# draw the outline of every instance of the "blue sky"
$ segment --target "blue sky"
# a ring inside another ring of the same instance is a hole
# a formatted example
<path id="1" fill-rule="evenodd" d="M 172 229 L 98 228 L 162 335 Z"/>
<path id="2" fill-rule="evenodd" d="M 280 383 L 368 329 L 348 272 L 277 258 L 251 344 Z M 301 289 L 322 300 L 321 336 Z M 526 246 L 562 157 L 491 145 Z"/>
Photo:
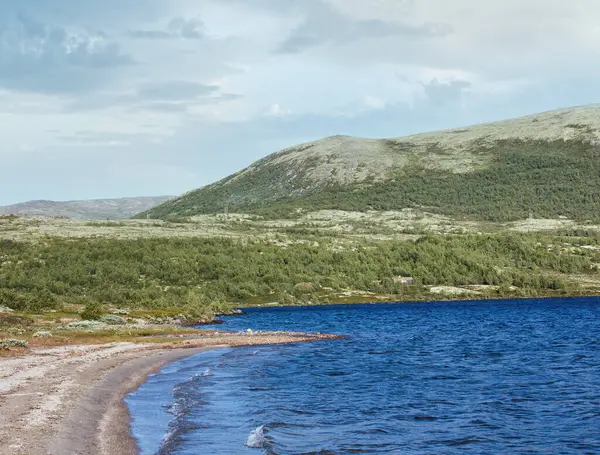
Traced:
<path id="1" fill-rule="evenodd" d="M 562 107 L 600 102 L 600 3 L 595 0 L 452 0 L 7 0 L 0 3 L 0 205 L 35 199 L 64 200 L 180 193 L 213 182 L 280 148 L 335 134 L 388 137 L 500 119 Z"/>

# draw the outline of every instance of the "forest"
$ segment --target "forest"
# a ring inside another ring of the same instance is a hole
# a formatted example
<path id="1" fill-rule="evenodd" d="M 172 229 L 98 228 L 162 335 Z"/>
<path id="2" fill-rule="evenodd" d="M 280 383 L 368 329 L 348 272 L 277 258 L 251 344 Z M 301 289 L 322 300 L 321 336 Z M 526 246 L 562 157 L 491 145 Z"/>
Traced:
<path id="1" fill-rule="evenodd" d="M 348 291 L 385 295 L 390 300 L 425 300 L 435 298 L 429 292 L 430 286 L 489 286 L 490 291 L 481 297 L 558 295 L 580 293 L 577 277 L 584 276 L 591 280 L 597 279 L 600 256 L 596 247 L 600 242 L 599 234 L 592 232 L 563 232 L 551 235 L 510 233 L 454 235 L 450 236 L 427 234 L 414 241 L 375 241 L 363 240 L 341 243 L 334 238 L 305 235 L 290 236 L 283 242 L 260 239 L 198 238 L 149 238 L 133 239 L 87 238 L 45 238 L 35 242 L 0 240 L 0 305 L 16 310 L 33 312 L 75 305 L 93 309 L 104 308 L 160 309 L 181 308 L 192 314 L 205 311 L 222 312 L 233 306 L 274 302 L 287 304 L 341 302 Z M 412 285 L 397 284 L 393 277 L 410 276 L 414 281 Z"/>

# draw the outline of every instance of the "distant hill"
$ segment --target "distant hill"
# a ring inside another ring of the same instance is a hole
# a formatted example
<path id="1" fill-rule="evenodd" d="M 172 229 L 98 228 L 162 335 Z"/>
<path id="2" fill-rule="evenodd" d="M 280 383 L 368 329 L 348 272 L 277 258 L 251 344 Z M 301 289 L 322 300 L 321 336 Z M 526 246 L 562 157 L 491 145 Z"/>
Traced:
<path id="1" fill-rule="evenodd" d="M 222 180 L 168 201 L 140 215 L 155 218 L 166 218 L 224 211 L 254 213 L 276 217 L 289 215 L 300 210 L 336 209 L 361 211 L 370 210 L 397 210 L 405 208 L 422 208 L 428 211 L 462 218 L 500 221 L 526 218 L 530 215 L 545 218 L 564 216 L 575 219 L 600 218 L 600 104 L 553 111 L 487 124 L 391 139 L 365 139 L 343 136 L 336 136 L 289 148 L 260 160 L 245 169 Z"/>
<path id="2" fill-rule="evenodd" d="M 114 220 L 130 218 L 136 214 L 150 209 L 169 200 L 173 196 L 159 196 L 155 197 L 143 197 L 72 201 L 61 202 L 42 200 L 30 201 L 13 205 L 5 206 L 0 206 L 0 214 L 11 214 L 54 217 L 65 217 L 79 219 L 85 219 L 96 220 L 107 219 Z"/>

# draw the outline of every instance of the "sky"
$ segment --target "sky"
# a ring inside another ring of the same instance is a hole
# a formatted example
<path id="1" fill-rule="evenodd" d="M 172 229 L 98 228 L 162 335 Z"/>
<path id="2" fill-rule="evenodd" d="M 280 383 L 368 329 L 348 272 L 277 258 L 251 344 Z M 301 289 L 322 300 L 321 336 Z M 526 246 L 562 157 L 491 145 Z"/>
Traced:
<path id="1" fill-rule="evenodd" d="M 600 1 L 591 0 L 293 0 L 1 0 L 0 11 L 0 206 L 35 199 L 65 200 L 178 194 L 211 183 L 283 148 L 337 134 L 371 137 L 397 137 L 414 133 L 497 120 L 564 107 L 600 102 Z"/>

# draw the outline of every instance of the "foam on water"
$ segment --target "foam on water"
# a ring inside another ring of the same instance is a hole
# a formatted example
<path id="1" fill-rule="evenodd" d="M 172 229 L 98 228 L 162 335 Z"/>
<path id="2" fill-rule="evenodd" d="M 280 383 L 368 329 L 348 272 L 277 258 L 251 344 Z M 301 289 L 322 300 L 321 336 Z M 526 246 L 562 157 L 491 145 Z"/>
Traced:
<path id="1" fill-rule="evenodd" d="M 177 385 L 173 389 L 173 395 L 174 401 L 170 405 L 166 407 L 167 412 L 173 415 L 173 419 L 168 426 L 168 431 L 162 440 L 160 448 L 157 453 L 160 455 L 173 453 L 181 444 L 186 433 L 199 429 L 198 425 L 188 418 L 194 410 L 200 408 L 204 403 L 202 396 L 202 388 L 205 383 L 204 379 L 209 375 L 204 374 L 196 374 L 186 381 Z"/>
<path id="2" fill-rule="evenodd" d="M 266 443 L 265 430 L 265 426 L 261 425 L 250 432 L 250 433 L 246 442 L 246 446 L 250 448 L 265 448 Z"/>
<path id="3" fill-rule="evenodd" d="M 347 334 L 347 339 L 315 343 L 215 351 L 187 359 L 150 378 L 132 397 L 133 432 L 144 448 L 143 455 L 227 455 L 386 454 L 533 453 L 548 450 L 558 453 L 600 453 L 600 412 L 600 389 L 596 386 L 600 371 L 600 298 L 515 301 L 403 304 L 261 309 L 247 309 L 247 315 L 229 319 L 220 329 L 292 330 Z M 159 407 L 169 416 L 168 426 L 152 426 Z M 161 445 L 154 442 L 156 434 L 169 433 Z"/>

